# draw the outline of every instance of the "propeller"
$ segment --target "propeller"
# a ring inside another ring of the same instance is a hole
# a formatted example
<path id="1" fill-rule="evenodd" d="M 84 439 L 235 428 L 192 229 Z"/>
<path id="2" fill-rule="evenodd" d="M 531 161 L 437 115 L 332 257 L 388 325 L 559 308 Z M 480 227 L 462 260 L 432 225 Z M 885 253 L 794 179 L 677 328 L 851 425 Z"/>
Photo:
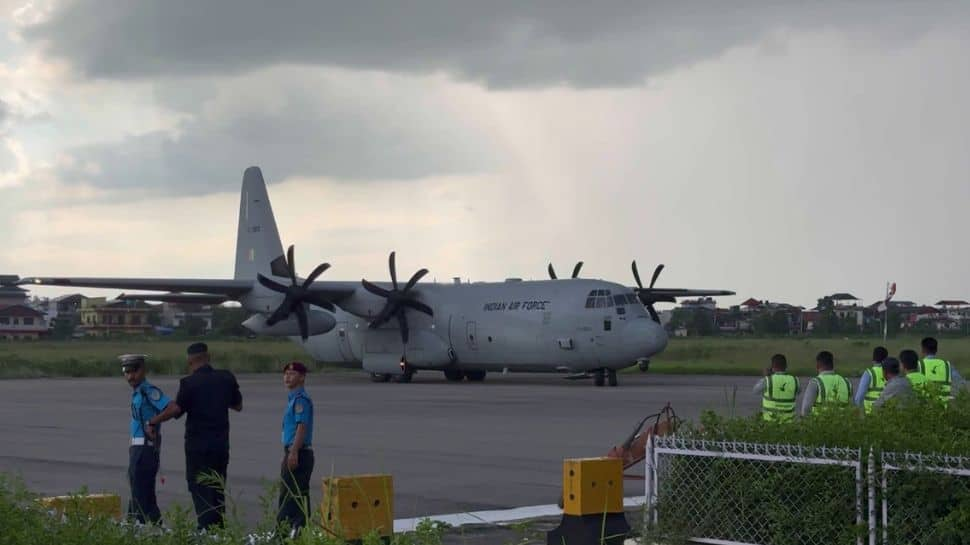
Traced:
<path id="1" fill-rule="evenodd" d="M 571 277 L 572 279 L 578 278 L 579 273 L 583 265 L 583 261 L 578 261 L 574 267 Z M 548 271 L 550 278 L 554 280 L 558 278 L 555 272 L 553 265 L 550 263 L 548 266 Z"/>
<path id="2" fill-rule="evenodd" d="M 416 300 L 411 292 L 417 282 L 428 273 L 428 269 L 423 268 L 414 273 L 401 290 L 397 278 L 395 259 L 395 252 L 392 251 L 389 256 L 389 270 L 393 288 L 388 290 L 363 279 L 362 284 L 367 291 L 386 299 L 385 305 L 375 318 L 369 324 L 369 329 L 376 329 L 393 318 L 397 319 L 402 341 L 406 345 L 409 339 L 409 328 L 406 313 L 406 309 L 413 309 L 433 317 L 433 310 L 427 305 Z"/>
<path id="3" fill-rule="evenodd" d="M 639 274 L 636 261 L 634 260 L 631 266 L 632 270 L 637 286 L 637 294 L 639 299 L 645 306 L 655 322 L 660 323 L 660 318 L 652 304 L 660 299 L 648 297 L 650 291 L 654 286 L 661 272 L 664 268 L 664 264 L 660 264 L 655 268 L 648 287 L 644 288 Z"/>
<path id="4" fill-rule="evenodd" d="M 284 295 L 282 302 L 266 320 L 267 326 L 272 326 L 281 321 L 286 319 L 292 314 L 296 315 L 302 339 L 308 340 L 309 320 L 307 305 L 312 304 L 335 313 L 335 307 L 325 296 L 311 292 L 310 288 L 315 280 L 330 267 L 329 263 L 320 263 L 300 285 L 296 275 L 294 256 L 294 246 L 290 245 L 287 251 L 285 265 L 291 281 L 290 285 L 284 285 L 261 274 L 256 275 L 258 282 L 266 288 Z"/>

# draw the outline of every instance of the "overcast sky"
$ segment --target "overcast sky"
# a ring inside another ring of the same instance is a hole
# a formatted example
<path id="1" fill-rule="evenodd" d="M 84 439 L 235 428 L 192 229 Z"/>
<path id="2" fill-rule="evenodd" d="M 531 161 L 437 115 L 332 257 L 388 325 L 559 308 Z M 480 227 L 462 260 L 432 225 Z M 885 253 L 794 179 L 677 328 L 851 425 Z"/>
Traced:
<path id="1" fill-rule="evenodd" d="M 238 189 L 246 166 L 262 166 L 285 245 L 294 243 L 304 275 L 320 260 L 333 263 L 328 279 L 386 279 L 386 254 L 396 249 L 401 269 L 429 268 L 437 279 L 543 278 L 549 260 L 565 275 L 577 259 L 586 261 L 583 275 L 633 283 L 628 264 L 635 258 L 646 276 L 658 262 L 667 264 L 658 286 L 735 289 L 725 305 L 751 297 L 810 305 L 823 294 L 846 290 L 872 303 L 890 280 L 899 283 L 897 298 L 931 303 L 944 298 L 970 299 L 970 257 L 965 242 L 970 195 L 970 2 L 727 2 L 585 2 L 559 1 L 265 2 L 260 0 L 0 1 L 0 273 L 27 275 L 228 277 L 232 274 Z"/>

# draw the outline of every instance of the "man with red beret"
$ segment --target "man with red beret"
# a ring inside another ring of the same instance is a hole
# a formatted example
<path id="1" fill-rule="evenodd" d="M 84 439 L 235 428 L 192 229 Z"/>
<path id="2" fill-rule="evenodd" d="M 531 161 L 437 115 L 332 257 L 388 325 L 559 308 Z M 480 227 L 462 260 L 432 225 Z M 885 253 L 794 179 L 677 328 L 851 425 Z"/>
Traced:
<path id="1" fill-rule="evenodd" d="M 314 464 L 314 457 L 312 449 L 313 419 L 313 403 L 304 388 L 307 368 L 303 363 L 294 361 L 285 366 L 283 381 L 288 391 L 288 401 L 283 415 L 282 430 L 282 442 L 284 453 L 281 470 L 281 488 L 279 498 L 279 506 L 278 523 L 287 522 L 294 536 L 306 524 L 306 517 L 310 511 L 309 492 L 310 480 Z"/>

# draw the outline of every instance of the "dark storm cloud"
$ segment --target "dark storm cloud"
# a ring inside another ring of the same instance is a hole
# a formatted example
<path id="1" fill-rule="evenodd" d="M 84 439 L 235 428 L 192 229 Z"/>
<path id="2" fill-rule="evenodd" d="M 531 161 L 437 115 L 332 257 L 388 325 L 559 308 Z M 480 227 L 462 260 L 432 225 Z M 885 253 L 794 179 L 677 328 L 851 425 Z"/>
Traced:
<path id="1" fill-rule="evenodd" d="M 778 28 L 871 28 L 894 39 L 923 32 L 935 24 L 952 20 L 956 12 L 966 16 L 967 2 L 860 1 L 856 2 L 770 2 L 747 0 L 724 2 L 613 1 L 605 2 L 554 0 L 524 2 L 519 0 L 378 2 L 370 1 L 344 1 L 266 2 L 262 0 L 149 0 L 129 3 L 112 0 L 74 0 L 55 10 L 48 21 L 23 30 L 28 39 L 44 43 L 49 54 L 66 59 L 90 77 L 133 78 L 165 74 L 204 74 L 236 72 L 282 63 L 299 63 L 417 73 L 440 71 L 496 87 L 538 86 L 563 83 L 580 87 L 634 84 L 655 73 L 715 56 L 733 46 L 756 41 Z"/>
<path id="2" fill-rule="evenodd" d="M 392 109 L 382 96 L 341 97 L 327 91 L 325 78 L 298 78 L 293 70 L 273 70 L 222 83 L 223 88 L 233 89 L 236 85 L 249 89 L 243 94 L 210 96 L 207 101 L 195 103 L 183 112 L 191 116 L 173 131 L 157 131 L 129 137 L 121 141 L 76 148 L 67 152 L 77 161 L 57 173 L 62 180 L 88 183 L 99 187 L 152 193 L 203 194 L 236 188 L 243 168 L 254 163 L 263 167 L 269 180 L 276 181 L 293 176 L 325 176 L 344 180 L 411 179 L 427 176 L 486 171 L 501 163 L 500 153 L 472 128 L 451 117 L 436 114 L 430 97 L 414 97 L 414 90 L 402 85 L 400 97 L 392 97 Z M 178 92 L 163 85 L 156 94 L 168 96 L 168 103 L 188 106 L 186 95 L 193 84 L 185 81 Z M 201 85 L 195 93 L 213 92 L 209 86 Z M 206 114 L 212 110 L 224 110 L 217 114 Z"/>

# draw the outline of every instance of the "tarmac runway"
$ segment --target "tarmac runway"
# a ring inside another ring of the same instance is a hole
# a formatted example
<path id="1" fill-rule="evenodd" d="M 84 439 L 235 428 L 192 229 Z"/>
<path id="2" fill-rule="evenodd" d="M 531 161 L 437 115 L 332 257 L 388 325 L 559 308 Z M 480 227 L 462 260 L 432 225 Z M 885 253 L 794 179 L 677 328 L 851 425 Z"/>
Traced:
<path id="1" fill-rule="evenodd" d="M 695 419 L 704 408 L 750 414 L 761 402 L 749 392 L 756 377 L 681 376 L 642 374 L 621 375 L 619 388 L 593 388 L 590 380 L 568 381 L 557 375 L 491 375 L 482 383 L 447 383 L 439 373 L 419 373 L 412 384 L 374 384 L 364 373 L 348 371 L 310 375 L 307 388 L 315 403 L 313 503 L 320 501 L 320 481 L 324 476 L 387 472 L 394 476 L 396 518 L 554 503 L 560 496 L 562 459 L 603 455 L 614 444 L 622 441 L 641 417 L 655 412 L 670 400 L 680 416 Z M 86 489 L 120 493 L 127 502 L 127 435 L 130 389 L 121 378 L 0 380 L 0 472 L 19 473 L 34 492 L 53 495 Z M 256 522 L 264 483 L 277 479 L 281 457 L 280 426 L 286 395 L 279 375 L 239 375 L 245 410 L 231 415 L 230 490 L 246 520 Z M 182 433 L 184 418 L 164 424 L 159 502 L 163 511 L 174 502 L 190 505 L 185 482 Z M 151 380 L 174 399 L 178 377 L 158 377 Z M 627 481 L 627 495 L 643 494 L 640 483 Z"/>

